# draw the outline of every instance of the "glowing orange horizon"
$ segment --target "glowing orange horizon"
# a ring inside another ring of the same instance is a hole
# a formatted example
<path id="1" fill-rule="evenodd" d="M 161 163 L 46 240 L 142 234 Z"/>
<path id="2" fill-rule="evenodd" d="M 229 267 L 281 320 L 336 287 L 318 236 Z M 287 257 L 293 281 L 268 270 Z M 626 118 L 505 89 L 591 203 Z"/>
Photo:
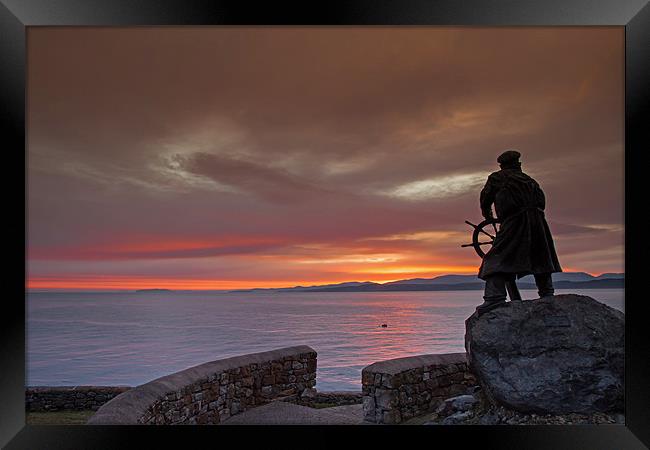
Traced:
<path id="1" fill-rule="evenodd" d="M 286 281 L 263 281 L 259 282 L 226 280 L 194 279 L 125 279 L 114 278 L 110 279 L 68 280 L 35 279 L 27 281 L 27 289 L 68 289 L 79 290 L 83 289 L 116 290 L 151 289 L 157 288 L 183 290 L 221 290 L 267 288 L 278 288 L 330 284 L 338 283 L 343 281 L 332 280 Z"/>
<path id="2" fill-rule="evenodd" d="M 473 266 L 446 266 L 442 267 L 429 267 L 428 276 L 418 271 L 413 272 L 392 270 L 372 272 L 359 271 L 348 275 L 340 274 L 336 277 L 325 279 L 279 280 L 275 281 L 263 280 L 228 280 L 177 278 L 142 277 L 134 276 L 93 276 L 29 277 L 26 283 L 26 289 L 114 290 L 159 289 L 188 290 L 222 290 L 268 288 L 281 288 L 299 286 L 307 286 L 333 284 L 353 281 L 383 283 L 412 278 L 431 278 L 442 275 L 451 274 L 471 275 L 477 273 L 477 268 Z M 574 268 L 566 268 L 564 272 L 583 272 L 597 277 L 597 274 Z M 363 273 L 373 276 L 363 277 Z"/>

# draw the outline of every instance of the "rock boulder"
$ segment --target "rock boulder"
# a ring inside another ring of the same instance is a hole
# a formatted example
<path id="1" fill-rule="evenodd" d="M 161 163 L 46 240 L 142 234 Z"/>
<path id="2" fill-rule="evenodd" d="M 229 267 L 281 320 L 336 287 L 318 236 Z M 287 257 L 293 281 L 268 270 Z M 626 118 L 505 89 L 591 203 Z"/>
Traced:
<path id="1" fill-rule="evenodd" d="M 512 302 L 479 316 L 475 313 L 467 319 L 465 341 L 469 364 L 485 392 L 492 401 L 522 412 L 539 413 L 587 413 L 623 410 L 624 374 L 624 314 L 587 296 L 569 294 L 532 300 Z"/>

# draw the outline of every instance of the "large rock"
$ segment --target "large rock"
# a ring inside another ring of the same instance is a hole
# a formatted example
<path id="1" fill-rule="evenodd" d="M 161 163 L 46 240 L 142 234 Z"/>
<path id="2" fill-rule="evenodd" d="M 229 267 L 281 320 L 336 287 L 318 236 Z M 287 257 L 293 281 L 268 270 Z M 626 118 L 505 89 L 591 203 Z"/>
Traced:
<path id="1" fill-rule="evenodd" d="M 624 314 L 589 297 L 569 294 L 526 301 L 508 303 L 480 316 L 475 313 L 467 319 L 465 341 L 470 366 L 489 398 L 497 403 L 523 412 L 540 413 L 587 413 L 623 410 L 624 374 Z"/>

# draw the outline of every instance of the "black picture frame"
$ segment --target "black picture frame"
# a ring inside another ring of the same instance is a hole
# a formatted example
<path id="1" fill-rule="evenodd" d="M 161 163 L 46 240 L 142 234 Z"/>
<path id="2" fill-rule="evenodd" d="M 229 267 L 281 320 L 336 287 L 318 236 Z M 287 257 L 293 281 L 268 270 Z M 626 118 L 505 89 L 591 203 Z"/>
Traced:
<path id="1" fill-rule="evenodd" d="M 301 2 L 200 1 L 192 0 L 0 0 L 0 112 L 5 131 L 2 139 L 6 164 L 3 176 L 5 197 L 14 200 L 3 216 L 5 228 L 4 256 L 10 268 L 3 276 L 2 332 L 0 444 L 9 449 L 84 448 L 132 448 L 138 440 L 151 449 L 160 445 L 189 446 L 197 439 L 222 446 L 227 438 L 240 439 L 243 445 L 254 439 L 266 445 L 276 442 L 283 446 L 342 445 L 354 434 L 364 438 L 364 445 L 431 445 L 478 446 L 482 448 L 575 449 L 635 449 L 650 446 L 650 397 L 647 381 L 650 377 L 650 343 L 646 316 L 642 311 L 645 300 L 642 292 L 644 249 L 649 248 L 642 232 L 641 208 L 646 203 L 643 176 L 647 167 L 644 153 L 649 150 L 650 8 L 647 0 L 439 0 L 364 0 Z M 625 217 L 626 237 L 625 254 L 626 334 L 625 425 L 557 426 L 334 427 L 255 427 L 256 431 L 230 427 L 25 426 L 25 267 L 26 231 L 25 88 L 27 27 L 43 26 L 243 25 L 430 25 L 489 26 L 586 26 L 605 25 L 625 27 Z M 21 184 L 25 190 L 22 199 L 18 194 Z"/>

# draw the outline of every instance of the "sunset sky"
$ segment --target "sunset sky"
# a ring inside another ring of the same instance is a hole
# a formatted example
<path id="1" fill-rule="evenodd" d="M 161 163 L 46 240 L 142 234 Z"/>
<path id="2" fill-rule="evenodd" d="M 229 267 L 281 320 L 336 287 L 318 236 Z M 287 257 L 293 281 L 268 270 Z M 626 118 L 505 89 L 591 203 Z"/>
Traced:
<path id="1" fill-rule="evenodd" d="M 459 247 L 470 240 L 470 229 L 463 220 L 481 221 L 478 195 L 489 173 L 498 169 L 496 158 L 505 149 L 518 148 L 524 170 L 539 181 L 547 196 L 547 216 L 564 271 L 623 272 L 623 198 L 623 77 L 624 37 L 622 27 L 555 28 L 327 27 L 85 28 L 36 28 L 28 31 L 28 288 L 131 289 L 143 288 L 224 289 L 322 284 L 349 281 L 382 281 L 477 272 L 480 260 L 473 250 Z"/>

